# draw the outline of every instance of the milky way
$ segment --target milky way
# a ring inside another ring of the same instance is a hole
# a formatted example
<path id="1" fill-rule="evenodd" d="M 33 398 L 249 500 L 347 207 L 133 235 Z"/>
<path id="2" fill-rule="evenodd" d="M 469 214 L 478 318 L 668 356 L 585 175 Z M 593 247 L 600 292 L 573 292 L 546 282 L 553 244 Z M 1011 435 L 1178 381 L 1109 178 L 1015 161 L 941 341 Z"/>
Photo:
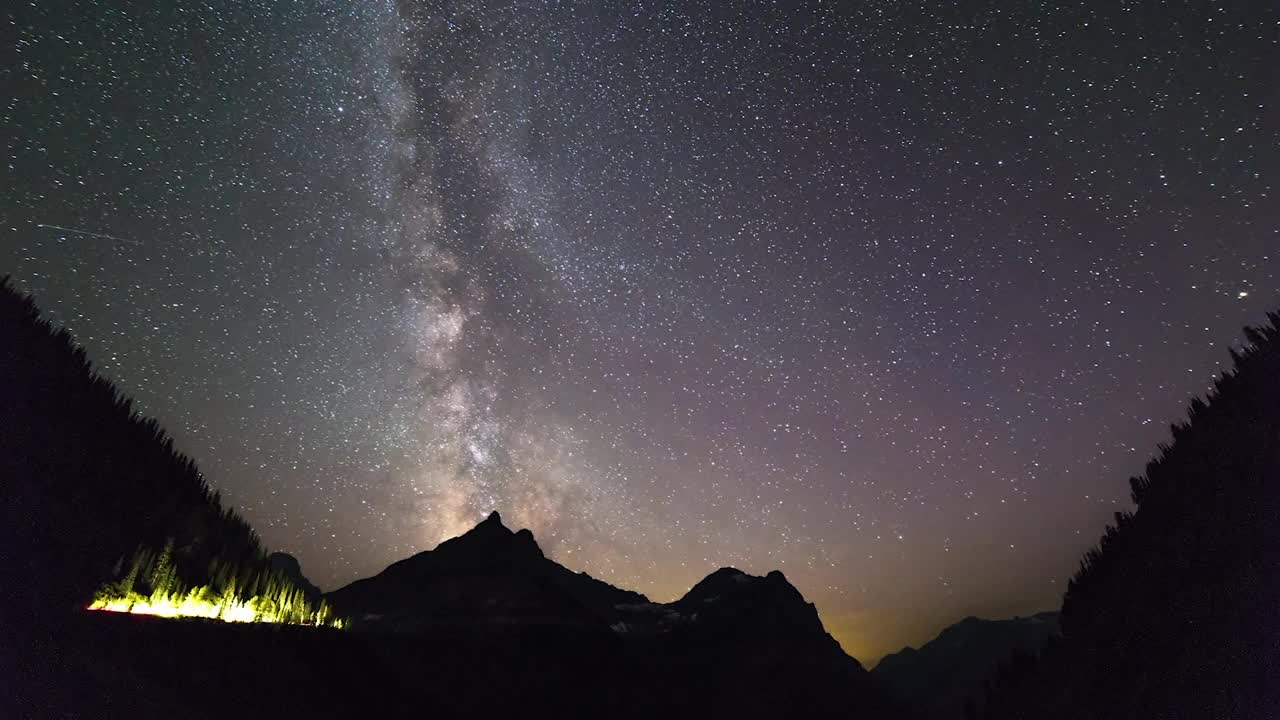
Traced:
<path id="1" fill-rule="evenodd" d="M 5 19 L 15 37 L 2 116 L 9 135 L 0 210 L 0 267 L 80 337 L 98 364 L 159 418 L 271 547 L 295 552 L 313 580 L 330 589 L 461 532 L 496 508 L 565 565 L 667 601 L 720 565 L 787 573 L 850 652 L 870 660 L 969 614 L 999 616 L 1053 608 L 1080 556 L 1127 500 L 1127 486 L 1191 394 L 1204 391 L 1243 326 L 1279 304 L 1277 10 L 1269 4 L 1045 8 L 1033 3 L 958 3 L 940 11 L 905 3 L 323 2 L 242 5 L 49 3 L 22 5 Z"/>

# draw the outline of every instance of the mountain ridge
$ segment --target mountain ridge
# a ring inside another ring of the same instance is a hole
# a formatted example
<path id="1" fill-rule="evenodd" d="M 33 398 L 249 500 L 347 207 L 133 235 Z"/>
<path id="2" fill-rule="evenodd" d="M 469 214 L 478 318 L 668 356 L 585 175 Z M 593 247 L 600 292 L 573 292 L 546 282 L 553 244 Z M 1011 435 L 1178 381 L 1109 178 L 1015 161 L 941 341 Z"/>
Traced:
<path id="1" fill-rule="evenodd" d="M 991 679 L 999 665 L 1019 653 L 1036 653 L 1059 631 L 1058 611 L 1046 611 L 1027 616 L 993 620 L 969 616 L 941 630 L 938 635 L 918 648 L 906 647 L 881 659 L 870 673 L 901 700 L 912 702 L 929 717 L 959 717 L 966 699 L 980 700 L 984 690 L 984 683 Z"/>
<path id="2" fill-rule="evenodd" d="M 510 531 L 496 511 L 463 535 L 445 540 L 433 548 L 393 563 L 376 575 L 354 581 L 324 596 L 357 622 L 372 624 L 392 624 L 402 630 L 422 623 L 491 620 L 564 623 L 612 622 L 616 614 L 615 605 L 649 603 L 644 595 L 615 587 L 583 573 L 575 573 L 546 557 L 529 530 Z"/>
<path id="3" fill-rule="evenodd" d="M 728 566 L 712 572 L 678 599 L 664 604 L 569 569 L 544 556 L 530 530 L 510 531 L 495 511 L 466 533 L 392 564 L 374 576 L 359 579 L 324 596 L 336 611 L 351 619 L 353 632 L 392 639 L 463 637 L 481 659 L 489 653 L 506 653 L 518 663 L 529 662 L 531 649 L 553 646 L 568 650 L 575 664 L 590 656 L 591 668 L 617 678 L 629 678 L 631 711 L 641 712 L 645 688 L 675 688 L 674 703 L 697 714 L 763 717 L 828 712 L 836 708 L 858 707 L 861 717 L 904 717 L 903 703 L 893 701 L 856 659 L 848 655 L 825 629 L 815 607 L 777 569 L 759 577 Z M 696 688 L 689 685 L 689 678 L 699 678 Z"/>
<path id="4" fill-rule="evenodd" d="M 789 604 L 807 618 L 799 623 L 828 637 L 815 608 L 777 569 L 758 577 L 732 567 L 721 567 L 693 585 L 682 597 L 667 603 L 654 602 L 642 593 L 620 588 L 580 571 L 573 571 L 545 556 L 530 529 L 509 530 L 496 510 L 467 532 L 391 564 L 375 575 L 358 579 L 323 595 L 331 604 L 357 622 L 380 623 L 410 615 L 428 615 L 441 620 L 475 619 L 497 611 L 524 612 L 523 620 L 538 619 L 538 611 L 558 610 L 558 614 L 540 615 L 543 620 L 603 621 L 616 632 L 661 632 L 671 626 L 695 621 L 699 617 L 725 615 L 721 606 L 708 613 L 710 606 L 725 597 L 729 606 L 742 600 L 744 590 L 754 596 L 769 596 L 773 604 Z M 494 604 L 493 597 L 503 597 L 503 591 L 519 595 Z M 554 604 L 567 599 L 581 606 L 575 609 Z M 465 602 L 479 594 L 486 599 L 484 603 Z"/>

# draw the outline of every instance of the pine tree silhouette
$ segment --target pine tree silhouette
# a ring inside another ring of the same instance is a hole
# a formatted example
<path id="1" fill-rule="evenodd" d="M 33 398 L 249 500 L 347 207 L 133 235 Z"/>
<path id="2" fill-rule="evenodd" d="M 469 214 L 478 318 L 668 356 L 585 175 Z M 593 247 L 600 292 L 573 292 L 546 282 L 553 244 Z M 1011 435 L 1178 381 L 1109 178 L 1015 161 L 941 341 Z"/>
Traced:
<path id="1" fill-rule="evenodd" d="M 1219 378 L 1205 400 L 1192 399 L 1187 420 L 1172 426 L 1173 444 L 1159 446 L 1159 455 L 1147 465 L 1145 475 L 1130 480 L 1136 511 L 1117 514 L 1096 548 L 1087 553 L 1065 594 L 1061 613 L 1062 639 L 1042 651 L 1039 661 L 1008 665 L 998 677 L 983 714 L 989 718 L 1280 718 L 1280 684 L 1273 681 L 1280 668 L 1280 314 L 1272 314 L 1267 327 L 1245 329 L 1246 349 L 1231 352 L 1235 367 Z"/>
<path id="2" fill-rule="evenodd" d="M 70 334 L 42 319 L 33 299 L 18 292 L 6 277 L 0 279 L 0 577 L 5 578 L 0 625 L 16 627 L 56 620 L 59 613 L 84 607 L 103 583 L 122 576 L 128 558 L 140 547 L 160 549 L 172 542 L 171 563 L 165 583 L 207 584 L 211 566 L 249 567 L 260 574 L 266 562 L 258 537 L 246 522 L 230 508 L 224 508 L 191 459 L 173 449 L 173 441 L 154 420 L 142 417 L 111 381 L 98 374 Z"/>

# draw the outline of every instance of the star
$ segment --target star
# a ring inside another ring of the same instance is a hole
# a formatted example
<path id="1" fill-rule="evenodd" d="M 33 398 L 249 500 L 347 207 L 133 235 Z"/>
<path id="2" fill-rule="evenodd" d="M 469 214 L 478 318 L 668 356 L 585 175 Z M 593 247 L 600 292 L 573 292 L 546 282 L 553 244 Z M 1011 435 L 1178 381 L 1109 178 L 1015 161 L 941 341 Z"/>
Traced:
<path id="1" fill-rule="evenodd" d="M 991 5 L 965 21 L 892 4 L 749 4 L 729 18 L 717 2 L 637 6 L 542 3 L 247 3 L 228 10 L 180 0 L 139 16 L 88 3 L 73 17 L 27 3 L 12 15 L 17 60 L 0 118 L 14 139 L 0 168 L 0 267 L 85 345 L 87 354 L 158 420 L 272 548 L 292 552 L 321 587 L 344 585 L 469 528 L 495 510 L 572 568 L 667 601 L 724 564 L 760 575 L 779 568 L 817 607 L 834 635 L 864 662 L 925 639 L 963 614 L 1047 610 L 1113 514 L 1130 506 L 1128 485 L 1206 375 L 1230 361 L 1223 349 L 1277 300 L 1259 289 L 1280 287 L 1274 179 L 1280 171 L 1271 68 L 1280 65 L 1264 3 L 1169 8 L 1068 4 L 1027 13 Z M 990 563 L 1005 546 L 1036 563 Z M 1185 27 L 1203 29 L 1202 43 L 1181 41 Z"/>

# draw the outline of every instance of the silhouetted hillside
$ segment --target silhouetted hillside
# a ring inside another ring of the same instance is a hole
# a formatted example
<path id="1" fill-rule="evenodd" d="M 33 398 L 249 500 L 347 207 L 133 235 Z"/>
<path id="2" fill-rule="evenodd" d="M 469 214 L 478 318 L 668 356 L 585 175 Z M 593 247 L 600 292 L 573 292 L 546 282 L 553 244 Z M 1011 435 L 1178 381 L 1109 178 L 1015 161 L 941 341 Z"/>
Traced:
<path id="1" fill-rule="evenodd" d="M 262 566 L 262 551 L 256 534 L 232 509 L 224 508 L 191 459 L 174 450 L 172 440 L 154 421 L 135 413 L 130 399 L 97 372 L 66 330 L 55 330 L 41 318 L 31 298 L 19 294 L 5 278 L 0 284 L 0 469 L 5 496 L 0 504 L 0 573 L 21 582 L 6 582 L 6 621 L 22 626 L 58 611 L 83 607 L 102 583 L 121 574 L 122 567 L 139 548 L 159 549 L 172 541 L 172 557 L 178 577 L 188 584 L 207 584 L 210 565 L 216 560 L 231 567 Z"/>
<path id="2" fill-rule="evenodd" d="M 236 614 L 243 618 L 265 616 L 291 621 L 328 617 L 293 583 L 294 577 L 270 565 L 254 532 L 233 510 L 224 507 L 191 460 L 173 449 L 173 442 L 154 420 L 143 418 L 109 380 L 99 375 L 66 330 L 55 330 L 41 318 L 32 300 L 18 293 L 5 278 L 0 284 L 0 472 L 5 492 L 0 504 L 0 573 L 6 579 L 1 630 L 9 637 L 30 641 L 93 601 L 95 607 L 171 612 L 180 609 L 210 616 Z"/>
<path id="3" fill-rule="evenodd" d="M 985 684 L 994 674 L 1000 663 L 1008 661 L 1017 653 L 1039 653 L 1049 638 L 1059 634 L 1058 612 L 1044 612 L 1032 616 L 1001 620 L 987 620 L 970 617 L 946 628 L 935 638 L 917 649 L 907 648 L 883 658 L 871 673 L 899 698 L 908 701 L 931 718 L 960 718 L 966 700 L 982 701 Z"/>
<path id="4" fill-rule="evenodd" d="M 1026 657 L 1005 668 L 985 712 L 988 718 L 1280 718 L 1280 684 L 1275 680 L 1280 664 L 1280 315 L 1271 314 L 1269 327 L 1245 330 L 1248 346 L 1241 353 L 1233 352 L 1234 368 L 1218 379 L 1206 400 L 1192 400 L 1188 420 L 1172 426 L 1173 441 L 1148 465 L 1144 476 L 1130 480 L 1136 512 L 1118 514 L 1097 548 L 1087 554 L 1065 595 L 1061 615 L 1063 641 L 1051 644 L 1038 662 Z"/>

